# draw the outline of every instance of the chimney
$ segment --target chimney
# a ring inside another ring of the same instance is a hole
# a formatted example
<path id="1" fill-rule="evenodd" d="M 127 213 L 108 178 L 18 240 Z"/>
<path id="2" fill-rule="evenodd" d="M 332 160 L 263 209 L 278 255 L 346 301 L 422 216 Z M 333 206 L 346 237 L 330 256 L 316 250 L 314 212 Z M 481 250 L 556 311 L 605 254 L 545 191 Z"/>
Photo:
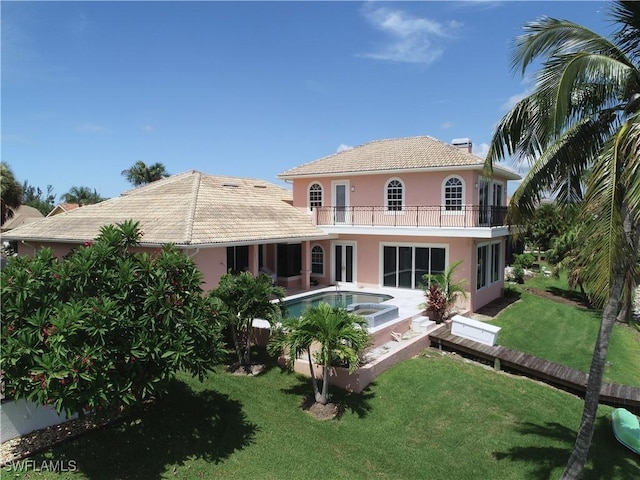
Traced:
<path id="1" fill-rule="evenodd" d="M 470 139 L 468 138 L 458 138 L 452 140 L 451 144 L 457 148 L 467 151 L 467 153 L 472 153 L 472 143 Z"/>

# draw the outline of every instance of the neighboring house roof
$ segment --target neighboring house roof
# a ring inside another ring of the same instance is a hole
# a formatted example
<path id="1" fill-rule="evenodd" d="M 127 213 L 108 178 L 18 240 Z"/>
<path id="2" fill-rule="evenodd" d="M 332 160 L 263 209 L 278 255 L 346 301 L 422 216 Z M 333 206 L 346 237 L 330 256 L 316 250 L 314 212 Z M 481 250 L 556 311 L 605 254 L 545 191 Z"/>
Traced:
<path id="1" fill-rule="evenodd" d="M 3 232 L 37 221 L 44 218 L 44 216 L 40 211 L 33 207 L 26 205 L 21 205 L 13 211 L 13 216 L 6 221 L 1 227 L 0 230 Z"/>
<path id="2" fill-rule="evenodd" d="M 292 179 L 300 177 L 350 175 L 357 175 L 389 172 L 464 169 L 482 170 L 484 166 L 483 159 L 464 150 L 429 136 L 418 136 L 405 138 L 378 140 L 319 159 L 285 171 L 277 176 L 282 179 Z M 501 166 L 494 166 L 494 172 L 510 180 L 516 180 L 521 178 L 516 172 Z"/>
<path id="3" fill-rule="evenodd" d="M 56 206 L 52 211 L 47 214 L 47 218 L 48 217 L 63 213 L 80 207 L 80 205 L 76 203 L 61 203 Z"/>
<path id="4" fill-rule="evenodd" d="M 141 243 L 154 245 L 171 242 L 180 245 L 198 246 L 243 243 L 257 243 L 263 241 L 295 241 L 327 238 L 326 234 L 312 223 L 310 216 L 290 205 L 292 194 L 289 190 L 262 180 L 208 175 L 195 171 L 189 171 L 125 192 L 121 196 L 44 219 L 36 225 L 27 225 L 11 232 L 11 239 L 30 241 L 83 242 L 95 238 L 103 225 L 120 223 L 128 219 L 139 221 L 144 235 Z"/>

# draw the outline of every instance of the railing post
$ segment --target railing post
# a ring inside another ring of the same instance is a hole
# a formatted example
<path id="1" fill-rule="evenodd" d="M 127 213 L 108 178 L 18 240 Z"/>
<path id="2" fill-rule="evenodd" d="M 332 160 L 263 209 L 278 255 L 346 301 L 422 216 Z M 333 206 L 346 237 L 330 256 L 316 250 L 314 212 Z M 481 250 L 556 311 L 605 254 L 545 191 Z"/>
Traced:
<path id="1" fill-rule="evenodd" d="M 374 218 L 375 212 L 375 208 L 373 205 L 371 208 L 371 226 L 374 226 L 375 224 L 375 216 Z"/>

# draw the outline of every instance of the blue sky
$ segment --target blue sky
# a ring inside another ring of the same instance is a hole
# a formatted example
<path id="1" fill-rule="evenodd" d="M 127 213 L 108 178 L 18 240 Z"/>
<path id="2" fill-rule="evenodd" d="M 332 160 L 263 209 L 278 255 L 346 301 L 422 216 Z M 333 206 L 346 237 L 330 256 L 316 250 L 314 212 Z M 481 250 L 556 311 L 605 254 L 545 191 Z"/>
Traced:
<path id="1" fill-rule="evenodd" d="M 484 157 L 494 127 L 511 105 L 531 88 L 531 83 L 509 69 L 510 46 L 524 24 L 543 15 L 575 21 L 607 36 L 611 33 L 607 2 L 510 1 L 440 2 L 1 2 L 2 48 L 2 160 L 10 165 L 17 179 L 45 189 L 50 183 L 58 197 L 74 185 L 95 188 L 105 197 L 114 197 L 131 187 L 120 173 L 138 160 L 163 163 L 171 174 L 193 169 L 207 173 L 258 178 L 281 184 L 275 176 L 286 169 L 374 140 L 427 134 L 446 142 L 466 136 L 474 142 L 474 153 Z"/>

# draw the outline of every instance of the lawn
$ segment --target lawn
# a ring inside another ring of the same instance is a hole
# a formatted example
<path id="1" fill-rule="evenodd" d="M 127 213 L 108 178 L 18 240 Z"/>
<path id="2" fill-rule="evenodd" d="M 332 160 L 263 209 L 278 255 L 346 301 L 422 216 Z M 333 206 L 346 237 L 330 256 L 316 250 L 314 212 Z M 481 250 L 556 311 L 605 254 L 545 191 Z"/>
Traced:
<path id="1" fill-rule="evenodd" d="M 526 291 L 532 289 L 543 290 L 554 293 L 560 297 L 574 299 L 578 298 L 578 293 L 568 288 L 565 278 L 555 279 L 542 276 L 537 276 L 516 288 L 521 299 L 501 312 L 492 323 L 501 327 L 498 340 L 499 344 L 513 349 L 518 350 L 583 371 L 588 373 L 601 318 L 601 312 L 583 307 L 578 307 L 541 297 Z M 640 332 L 637 327 L 620 324 L 616 324 L 612 332 L 605 371 L 605 381 L 627 385 L 640 386 Z"/>
<path id="2" fill-rule="evenodd" d="M 83 436 L 34 458 L 36 465 L 45 460 L 74 460 L 79 472 L 59 476 L 44 472 L 36 478 L 111 479 L 119 478 L 224 479 L 372 479 L 539 479 L 558 478 L 570 452 L 583 408 L 581 399 L 522 377 L 515 377 L 427 349 L 426 355 L 403 362 L 381 375 L 374 384 L 359 395 L 339 394 L 346 407 L 343 417 L 330 421 L 317 421 L 299 408 L 310 387 L 308 379 L 284 372 L 274 365 L 261 376 L 250 378 L 230 375 L 222 370 L 208 376 L 203 384 L 184 376 L 171 384 L 170 394 L 143 414 L 135 415 L 120 425 Z M 640 478 L 640 458 L 616 443 L 610 427 L 610 407 L 600 407 L 585 480 Z"/>

